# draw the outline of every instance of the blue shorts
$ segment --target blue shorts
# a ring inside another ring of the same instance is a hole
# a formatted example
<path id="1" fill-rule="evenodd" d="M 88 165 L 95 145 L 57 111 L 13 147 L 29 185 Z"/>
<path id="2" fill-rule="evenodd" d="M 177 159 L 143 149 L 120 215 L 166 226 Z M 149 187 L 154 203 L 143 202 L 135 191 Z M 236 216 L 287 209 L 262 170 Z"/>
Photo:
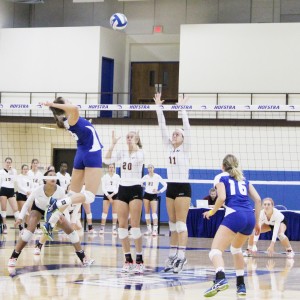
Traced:
<path id="1" fill-rule="evenodd" d="M 221 224 L 227 227 L 231 230 L 236 233 L 240 233 L 244 235 L 251 235 L 255 226 L 255 216 L 253 211 L 237 211 L 239 212 L 235 212 L 228 214 L 230 215 L 225 216 Z"/>
<path id="2" fill-rule="evenodd" d="M 83 170 L 87 167 L 92 168 L 102 168 L 102 152 L 101 150 L 93 152 L 85 151 L 84 151 L 77 149 L 76 154 L 74 159 L 74 163 L 73 167 L 76 169 Z"/>

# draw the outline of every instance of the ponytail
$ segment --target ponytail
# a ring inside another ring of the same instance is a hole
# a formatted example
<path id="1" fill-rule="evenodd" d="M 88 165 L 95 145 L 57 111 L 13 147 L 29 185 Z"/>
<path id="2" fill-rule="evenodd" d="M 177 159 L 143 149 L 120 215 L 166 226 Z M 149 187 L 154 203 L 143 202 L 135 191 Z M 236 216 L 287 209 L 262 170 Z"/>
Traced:
<path id="1" fill-rule="evenodd" d="M 50 107 L 50 109 L 52 112 L 56 123 L 59 128 L 65 128 L 64 123 L 64 121 L 65 111 L 61 109 L 53 107 Z M 65 104 L 65 99 L 64 101 L 63 97 L 58 97 L 52 102 L 54 103 L 61 104 Z"/>
<path id="2" fill-rule="evenodd" d="M 224 170 L 229 173 L 230 176 L 234 178 L 238 181 L 240 181 L 244 180 L 243 172 L 240 170 L 239 165 L 238 159 L 233 155 L 231 154 L 227 154 L 223 160 L 223 162 Z"/>

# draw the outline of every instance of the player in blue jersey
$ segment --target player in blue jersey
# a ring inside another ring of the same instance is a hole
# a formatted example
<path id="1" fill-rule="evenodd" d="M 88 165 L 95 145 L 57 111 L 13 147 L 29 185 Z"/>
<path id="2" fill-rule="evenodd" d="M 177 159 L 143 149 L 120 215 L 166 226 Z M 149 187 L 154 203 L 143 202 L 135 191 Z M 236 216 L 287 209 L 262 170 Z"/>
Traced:
<path id="1" fill-rule="evenodd" d="M 223 172 L 216 176 L 214 180 L 214 186 L 216 187 L 218 196 L 213 209 L 204 213 L 203 217 L 208 219 L 214 215 L 220 207 L 224 205 L 226 211 L 225 216 L 213 240 L 209 257 L 215 267 L 216 278 L 212 287 L 205 291 L 204 296 L 211 297 L 228 288 L 228 282 L 225 276 L 224 262 L 222 254 L 230 245 L 230 250 L 233 256 L 235 271 L 236 269 L 237 291 L 237 295 L 246 295 L 246 289 L 244 281 L 244 263 L 242 251 L 242 247 L 255 228 L 256 235 L 260 232 L 259 220 L 259 216 L 261 208 L 261 198 L 251 183 L 245 179 L 242 172 L 239 168 L 239 163 L 235 155 L 227 154 L 223 160 L 222 167 Z M 250 198 L 255 202 L 255 214 L 250 199 Z"/>
<path id="2" fill-rule="evenodd" d="M 44 103 L 44 105 L 49 107 L 53 113 L 54 117 L 59 128 L 66 128 L 77 141 L 77 147 L 72 174 L 72 179 L 70 187 L 70 191 L 67 197 L 57 201 L 54 201 L 53 205 L 49 206 L 46 216 L 46 222 L 43 228 L 44 233 L 48 234 L 49 239 L 51 239 L 51 233 L 52 229 L 65 209 L 71 204 L 86 203 L 91 203 L 94 201 L 96 193 L 100 185 L 102 168 L 102 145 L 95 129 L 89 121 L 79 116 L 79 111 L 77 106 L 72 104 L 67 100 L 61 97 L 57 97 L 53 102 Z M 80 193 L 84 183 L 85 185 L 85 191 Z"/>

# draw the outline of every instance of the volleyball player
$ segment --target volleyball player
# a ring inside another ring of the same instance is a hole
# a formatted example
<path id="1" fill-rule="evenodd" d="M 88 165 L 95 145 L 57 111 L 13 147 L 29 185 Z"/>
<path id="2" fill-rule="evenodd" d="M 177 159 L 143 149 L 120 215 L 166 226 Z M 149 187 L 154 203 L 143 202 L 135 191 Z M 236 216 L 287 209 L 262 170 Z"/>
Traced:
<path id="1" fill-rule="evenodd" d="M 112 143 L 105 157 L 108 164 L 120 162 L 121 168 L 121 179 L 118 193 L 117 206 L 117 214 L 119 225 L 118 231 L 120 239 L 122 243 L 123 250 L 125 257 L 125 262 L 122 269 L 122 272 L 128 272 L 143 273 L 144 269 L 144 265 L 142 253 L 142 236 L 140 228 L 140 221 L 142 209 L 142 196 L 143 190 L 141 185 L 142 171 L 143 173 L 144 154 L 138 132 L 130 131 L 126 136 L 126 141 L 128 149 L 121 151 L 113 151 L 120 137 L 116 138 L 113 130 L 112 137 Z M 128 219 L 130 213 L 131 231 L 131 237 L 134 239 L 136 251 L 136 262 L 134 265 L 130 250 L 130 242 L 128 236 Z"/>
<path id="2" fill-rule="evenodd" d="M 44 184 L 35 189 L 30 195 L 24 205 L 16 223 L 17 226 L 22 222 L 26 214 L 32 205 L 30 214 L 28 220 L 28 227 L 23 230 L 20 236 L 16 246 L 8 262 L 8 267 L 15 267 L 19 256 L 22 250 L 31 239 L 34 233 L 37 224 L 41 219 L 43 217 L 49 203 L 53 198 L 58 199 L 62 199 L 65 195 L 65 190 L 56 184 L 56 179 L 48 179 L 44 180 Z M 81 247 L 78 234 L 72 227 L 70 223 L 66 220 L 64 216 L 61 216 L 58 224 L 64 231 L 68 236 L 75 249 L 76 253 L 78 257 L 81 261 L 84 266 L 87 266 L 93 263 L 95 261 L 92 259 L 87 259 L 84 252 Z M 47 171 L 43 176 L 56 176 L 56 173 L 53 171 Z"/>
<path id="3" fill-rule="evenodd" d="M 214 185 L 217 190 L 218 197 L 213 209 L 203 213 L 203 217 L 209 219 L 224 205 L 225 209 L 225 216 L 214 237 L 209 255 L 215 269 L 216 276 L 213 286 L 205 291 L 204 296 L 211 297 L 215 295 L 220 291 L 227 289 L 229 285 L 225 275 L 224 261 L 222 255 L 229 245 L 233 257 L 236 274 L 237 294 L 241 296 L 246 295 L 246 289 L 244 281 L 244 263 L 242 251 L 242 247 L 255 227 L 255 232 L 259 234 L 259 215 L 261 207 L 261 198 L 251 183 L 245 179 L 242 172 L 239 167 L 239 163 L 235 155 L 227 154 L 223 160 L 222 165 L 223 172 L 216 176 L 214 180 Z M 249 196 L 255 202 L 255 212 L 254 214 L 252 206 Z"/>
<path id="4" fill-rule="evenodd" d="M 275 243 L 278 238 L 286 251 L 287 258 L 293 258 L 295 254 L 291 246 L 290 242 L 288 238 L 285 234 L 287 227 L 287 223 L 283 214 L 279 210 L 274 207 L 274 203 L 273 199 L 269 198 L 265 198 L 262 203 L 263 209 L 261 210 L 259 219 L 260 231 L 262 233 L 272 231 L 272 239 L 270 244 L 266 252 L 271 256 L 273 255 Z M 260 235 L 257 235 L 253 232 L 249 239 L 248 246 L 246 253 L 248 257 L 249 256 L 257 251 L 257 243 Z"/>
<path id="5" fill-rule="evenodd" d="M 13 211 L 15 219 L 17 219 L 19 215 L 18 207 L 16 202 L 14 186 L 16 179 L 17 175 L 17 171 L 12 166 L 12 158 L 10 157 L 6 157 L 5 159 L 4 168 L 0 170 L 1 189 L 0 190 L 1 210 L 1 214 L 3 222 L 3 234 L 7 234 L 7 226 L 6 222 L 7 210 L 7 203 L 8 201 Z"/>
<path id="6" fill-rule="evenodd" d="M 101 180 L 102 180 L 102 190 L 104 195 L 103 200 L 103 209 L 101 221 L 100 234 L 104 234 L 107 215 L 108 213 L 110 204 L 112 205 L 112 209 L 113 225 L 112 233 L 113 235 L 117 235 L 117 220 L 116 203 L 113 201 L 117 199 L 120 181 L 120 177 L 119 175 L 115 173 L 115 168 L 114 164 L 109 164 L 108 169 L 108 173 L 103 176 Z"/>
<path id="7" fill-rule="evenodd" d="M 20 212 L 22 208 L 31 192 L 32 188 L 32 180 L 29 176 L 28 173 L 29 169 L 28 165 L 24 164 L 21 167 L 21 174 L 18 175 L 16 180 L 17 186 L 16 200 L 17 200 L 18 209 Z M 20 224 L 18 229 L 22 230 L 23 228 L 24 227 Z M 26 219 L 26 215 L 25 217 L 24 224 L 27 224 Z"/>
<path id="8" fill-rule="evenodd" d="M 160 127 L 163 143 L 166 149 L 168 185 L 166 195 L 166 203 L 169 220 L 169 225 L 171 233 L 169 255 L 165 267 L 165 272 L 172 271 L 176 273 L 180 272 L 187 261 L 185 254 L 188 237 L 186 222 L 187 216 L 189 210 L 191 198 L 191 187 L 189 183 L 186 183 L 189 177 L 189 161 L 191 149 L 191 137 L 189 119 L 186 111 L 182 110 L 183 129 L 177 128 L 172 134 L 171 139 L 167 129 L 164 115 L 160 105 L 164 102 L 161 99 L 161 93 L 156 93 L 154 99 L 154 100 L 157 105 L 157 109 L 156 109 L 159 127 Z M 179 104 L 185 104 L 188 98 L 179 98 Z"/>
<path id="9" fill-rule="evenodd" d="M 66 192 L 68 187 L 71 181 L 71 177 L 69 173 L 67 172 L 68 168 L 68 164 L 65 162 L 61 162 L 60 166 L 60 170 L 56 174 L 59 181 L 60 186 L 65 189 Z"/>
<path id="10" fill-rule="evenodd" d="M 102 158 L 101 149 L 103 148 L 96 131 L 92 124 L 84 118 L 80 117 L 78 107 L 62 97 L 58 97 L 52 102 L 43 103 L 44 105 L 49 107 L 52 111 L 57 124 L 59 128 L 67 129 L 77 141 L 77 149 L 73 165 L 72 178 L 70 186 L 70 192 L 67 197 L 54 202 L 48 209 L 46 222 L 43 228 L 44 232 L 51 238 L 52 230 L 62 213 L 70 204 L 87 203 L 91 203 L 94 201 L 101 179 Z M 85 183 L 85 191 L 80 193 L 83 186 Z"/>
<path id="11" fill-rule="evenodd" d="M 31 162 L 31 167 L 29 171 L 28 172 L 28 176 L 31 178 L 32 182 L 32 190 L 36 189 L 38 187 L 43 184 L 43 179 L 42 181 L 43 174 L 39 169 L 39 160 L 35 158 L 33 158 Z M 37 224 L 36 233 L 41 235 L 42 231 L 40 227 L 40 223 Z M 26 223 L 25 224 L 26 226 Z"/>
<path id="12" fill-rule="evenodd" d="M 147 227 L 147 231 L 144 235 L 150 235 L 157 236 L 158 232 L 158 220 L 157 211 L 158 199 L 158 195 L 164 192 L 167 188 L 167 183 L 163 180 L 161 176 L 155 173 L 154 172 L 154 167 L 151 163 L 148 166 L 148 174 L 142 178 L 142 183 L 146 183 L 144 184 L 145 190 L 143 199 L 145 211 L 145 216 Z M 150 211 L 150 206 L 152 211 L 153 227 L 153 231 L 152 231 Z M 163 187 L 159 190 L 158 189 L 160 183 Z"/>

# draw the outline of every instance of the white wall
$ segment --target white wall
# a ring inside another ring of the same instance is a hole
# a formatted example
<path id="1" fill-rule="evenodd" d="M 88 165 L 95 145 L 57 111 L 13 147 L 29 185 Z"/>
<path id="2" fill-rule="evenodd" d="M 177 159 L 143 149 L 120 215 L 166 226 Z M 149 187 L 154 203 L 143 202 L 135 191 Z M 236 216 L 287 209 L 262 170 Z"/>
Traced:
<path id="1" fill-rule="evenodd" d="M 284 92 L 299 92 L 300 84 L 299 70 L 300 66 L 299 54 L 300 50 L 300 23 L 284 24 L 247 24 L 181 25 L 180 56 L 180 92 L 265 92 L 269 93 Z"/>
<path id="2" fill-rule="evenodd" d="M 41 28 L 19 29 L 1 29 L 0 52 L 0 91 L 13 91 L 50 92 L 54 91 L 85 92 L 98 92 L 99 82 L 100 27 L 66 27 L 64 28 Z"/>

